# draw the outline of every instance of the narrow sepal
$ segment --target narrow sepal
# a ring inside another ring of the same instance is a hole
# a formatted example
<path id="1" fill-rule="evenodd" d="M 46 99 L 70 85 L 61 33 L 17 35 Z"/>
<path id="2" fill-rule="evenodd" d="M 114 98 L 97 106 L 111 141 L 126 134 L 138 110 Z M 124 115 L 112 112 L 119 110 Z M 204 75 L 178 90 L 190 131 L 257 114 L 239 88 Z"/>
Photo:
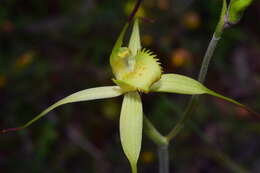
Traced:
<path id="1" fill-rule="evenodd" d="M 151 86 L 150 90 L 154 92 L 164 92 L 182 94 L 196 95 L 201 94 L 208 94 L 222 99 L 232 103 L 245 109 L 249 111 L 258 117 L 259 117 L 259 114 L 251 110 L 251 109 L 235 100 L 228 97 L 226 97 L 214 91 L 209 89 L 199 82 L 189 77 L 177 74 L 164 74 L 159 81 L 158 81 Z"/>
<path id="2" fill-rule="evenodd" d="M 139 28 L 139 23 L 138 19 L 135 19 L 135 20 L 132 32 L 130 38 L 129 44 L 128 46 L 131 51 L 133 56 L 134 56 L 138 53 L 136 52 L 141 49 L 140 33 Z"/>
<path id="3" fill-rule="evenodd" d="M 192 95 L 199 94 L 203 94 L 207 93 L 208 89 L 200 83 L 197 81 L 193 79 L 183 75 L 175 74 L 164 74 L 160 77 L 162 78 L 151 86 L 150 91 L 155 92 L 167 92 L 181 94 L 188 94 Z"/>
<path id="4" fill-rule="evenodd" d="M 100 87 L 83 90 L 70 95 L 60 100 L 43 111 L 34 118 L 28 122 L 24 125 L 20 127 L 16 128 L 12 128 L 1 130 L 1 133 L 5 133 L 11 131 L 15 131 L 23 129 L 29 126 L 41 118 L 49 112 L 59 106 L 69 103 L 84 101 L 94 100 L 99 99 L 116 97 L 122 95 L 123 93 L 119 86 L 108 86 L 106 87 Z"/>
<path id="5" fill-rule="evenodd" d="M 122 106 L 120 118 L 120 137 L 123 150 L 130 163 L 132 170 L 133 173 L 137 173 L 137 163 L 139 156 L 141 148 L 142 137 L 143 119 L 143 112 L 141 99 L 139 94 L 135 91 L 136 92 L 129 92 L 125 94 Z"/>

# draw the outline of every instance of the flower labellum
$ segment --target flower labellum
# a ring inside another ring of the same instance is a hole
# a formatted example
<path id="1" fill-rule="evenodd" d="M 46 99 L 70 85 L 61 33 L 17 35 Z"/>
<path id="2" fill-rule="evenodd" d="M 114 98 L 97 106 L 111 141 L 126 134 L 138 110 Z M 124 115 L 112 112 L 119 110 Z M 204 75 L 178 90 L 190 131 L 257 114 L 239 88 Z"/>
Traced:
<path id="1" fill-rule="evenodd" d="M 110 59 L 112 69 L 116 78 L 112 80 L 121 87 L 123 91 L 139 91 L 148 93 L 149 89 L 152 84 L 160 79 L 162 71 L 159 63 L 154 54 L 148 50 L 142 49 L 141 48 L 138 19 L 136 19 L 133 28 L 128 48 L 126 47 L 119 47 Z M 120 36 L 119 39 L 123 39 Z"/>

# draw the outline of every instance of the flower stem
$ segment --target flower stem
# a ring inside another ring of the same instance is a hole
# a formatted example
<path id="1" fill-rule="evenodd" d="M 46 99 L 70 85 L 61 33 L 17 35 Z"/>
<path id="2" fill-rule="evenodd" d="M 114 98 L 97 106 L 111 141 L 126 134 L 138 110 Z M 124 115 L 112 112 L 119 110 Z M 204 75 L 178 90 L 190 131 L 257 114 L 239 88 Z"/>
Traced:
<path id="1" fill-rule="evenodd" d="M 199 74 L 198 79 L 199 82 L 204 83 L 208 70 L 209 64 L 214 53 L 217 45 L 225 28 L 225 19 L 227 8 L 226 0 L 223 0 L 222 13 L 221 11 L 220 19 L 214 33 L 212 38 L 207 49 L 204 57 L 202 62 Z M 168 141 L 170 141 L 177 136 L 177 135 L 184 126 L 184 125 L 186 121 L 192 113 L 194 109 L 196 106 L 197 101 L 199 97 L 198 95 L 193 95 L 190 100 L 187 107 L 186 108 L 180 119 L 176 125 L 169 133 L 166 137 Z"/>
<path id="2" fill-rule="evenodd" d="M 191 114 L 196 104 L 197 96 L 192 96 L 188 104 L 188 105 L 185 110 L 180 119 L 176 125 L 169 133 L 166 137 L 169 142 L 174 138 L 175 138 L 182 128 L 183 128 L 186 121 Z"/>
<path id="3" fill-rule="evenodd" d="M 162 146 L 158 147 L 159 163 L 159 173 L 169 173 L 169 152 L 168 145 L 164 146 Z"/>
<path id="4" fill-rule="evenodd" d="M 198 95 L 193 95 L 190 100 L 187 107 L 186 108 L 180 119 L 176 125 L 170 132 L 167 136 L 167 140 L 169 141 L 173 139 L 179 132 L 184 126 L 184 125 L 186 121 L 193 111 L 196 105 L 197 101 L 199 97 Z M 199 82 L 203 83 L 205 80 L 207 73 L 209 64 L 215 50 L 218 42 L 220 39 L 220 37 L 218 38 L 215 37 L 215 33 L 213 36 L 213 37 L 210 42 L 207 50 L 202 63 L 198 79 Z"/>
<path id="5" fill-rule="evenodd" d="M 145 115 L 144 116 L 144 131 L 149 138 L 156 144 L 158 148 L 159 164 L 159 173 L 169 173 L 169 155 L 168 144 L 169 144 L 166 138 L 162 135 L 158 131 Z"/>
<path id="6" fill-rule="evenodd" d="M 210 42 L 204 58 L 203 57 L 203 61 L 200 69 L 198 80 L 199 82 L 204 83 L 208 70 L 209 64 L 210 62 L 217 45 L 220 39 L 220 37 L 216 37 L 214 32 L 214 34 Z"/>
<path id="7" fill-rule="evenodd" d="M 144 131 L 147 136 L 158 146 L 160 147 L 161 146 L 168 146 L 168 142 L 166 138 L 166 137 L 163 136 L 154 126 L 146 116 L 144 114 Z"/>
<path id="8" fill-rule="evenodd" d="M 134 8 L 131 13 L 129 17 L 128 18 L 128 22 L 130 23 L 133 19 L 139 8 L 141 4 L 142 0 L 137 0 L 137 1 Z"/>

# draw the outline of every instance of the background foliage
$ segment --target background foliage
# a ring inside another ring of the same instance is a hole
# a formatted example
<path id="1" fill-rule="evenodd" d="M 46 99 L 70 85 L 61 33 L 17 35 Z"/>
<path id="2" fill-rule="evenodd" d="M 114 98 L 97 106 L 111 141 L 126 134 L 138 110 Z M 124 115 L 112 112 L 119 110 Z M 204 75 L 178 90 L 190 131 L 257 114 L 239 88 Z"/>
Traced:
<path id="1" fill-rule="evenodd" d="M 108 62 L 110 52 L 117 36 L 133 7 L 134 1 L 79 0 L 75 1 L 65 0 L 48 0 L 42 1 L 26 0 L 0 0 L 0 107 L 1 113 L 0 124 L 1 128 L 18 126 L 29 120 L 42 110 L 57 100 L 74 92 L 87 88 L 104 85 L 112 85 L 112 74 Z M 118 120 L 121 99 L 117 99 L 70 104 L 57 109 L 31 127 L 21 132 L 1 135 L 0 140 L 0 171 L 5 173 L 28 172 L 53 172 L 57 173 L 82 172 L 112 173 L 130 171 L 120 145 L 118 127 Z M 188 173 L 207 172 L 260 172 L 260 148 L 260 130 L 259 121 L 253 120 L 247 112 L 221 100 L 205 96 L 201 101 L 196 112 L 188 123 L 186 127 L 172 144 L 170 150 L 172 172 Z M 147 22 L 141 23 L 141 31 L 143 46 L 151 49 L 158 54 L 166 73 L 171 72 L 183 74 L 196 78 L 201 61 L 218 19 L 221 7 L 221 0 L 202 1 L 196 0 L 145 0 L 138 14 L 152 19 L 153 23 Z M 245 103 L 260 113 L 260 51 L 259 36 L 260 2 L 255 1 L 246 13 L 240 24 L 230 29 L 226 30 L 216 52 L 207 77 L 206 85 L 210 88 Z M 189 97 L 181 95 L 154 94 L 143 98 L 145 112 L 159 130 L 166 134 L 175 123 L 186 105 Z M 140 172 L 157 172 L 157 158 L 156 147 L 145 135 L 139 164 Z"/>

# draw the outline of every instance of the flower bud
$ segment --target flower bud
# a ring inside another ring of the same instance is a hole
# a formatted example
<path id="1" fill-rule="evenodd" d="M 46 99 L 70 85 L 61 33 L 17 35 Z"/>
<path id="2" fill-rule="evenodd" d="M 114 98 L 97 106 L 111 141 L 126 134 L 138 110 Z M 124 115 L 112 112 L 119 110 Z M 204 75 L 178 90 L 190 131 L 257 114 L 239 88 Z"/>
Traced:
<path id="1" fill-rule="evenodd" d="M 228 16 L 227 18 L 227 22 L 231 24 L 235 24 L 239 22 L 244 13 L 244 12 L 252 2 L 254 0 L 231 0 L 229 7 Z"/>

